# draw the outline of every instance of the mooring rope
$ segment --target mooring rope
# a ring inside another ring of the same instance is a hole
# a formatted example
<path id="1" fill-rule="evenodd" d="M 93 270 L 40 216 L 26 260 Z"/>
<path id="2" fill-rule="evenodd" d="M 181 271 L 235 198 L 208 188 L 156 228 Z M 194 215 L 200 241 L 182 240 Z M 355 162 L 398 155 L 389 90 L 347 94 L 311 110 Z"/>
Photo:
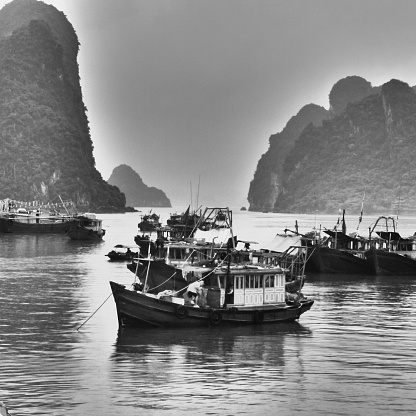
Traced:
<path id="1" fill-rule="evenodd" d="M 92 318 L 95 314 L 106 302 L 112 295 L 112 293 L 110 293 L 110 294 L 100 306 L 85 320 L 77 329 L 77 331 L 86 323 Z"/>

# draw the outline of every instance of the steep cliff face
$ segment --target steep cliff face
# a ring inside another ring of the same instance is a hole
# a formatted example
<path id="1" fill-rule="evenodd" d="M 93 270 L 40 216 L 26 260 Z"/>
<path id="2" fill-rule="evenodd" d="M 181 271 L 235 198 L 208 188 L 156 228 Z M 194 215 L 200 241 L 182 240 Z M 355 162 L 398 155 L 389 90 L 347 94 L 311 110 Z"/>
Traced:
<path id="1" fill-rule="evenodd" d="M 138 207 L 171 207 L 171 202 L 166 196 L 164 192 L 156 188 L 145 185 L 139 175 L 130 167 L 126 165 L 120 165 L 114 169 L 108 181 L 109 184 L 116 186 L 125 194 L 127 206 Z"/>
<path id="2" fill-rule="evenodd" d="M 63 198 L 73 200 L 78 206 L 91 208 L 106 207 L 117 210 L 123 210 L 125 206 L 125 197 L 119 189 L 106 183 L 96 169 L 86 110 L 82 98 L 77 62 L 78 42 L 76 34 L 64 15 L 53 7 L 35 0 L 14 0 L 0 11 L 0 197 L 29 201 L 34 200 L 47 202 L 59 195 Z"/>
<path id="3" fill-rule="evenodd" d="M 277 212 L 291 211 L 300 212 L 337 212 L 339 208 L 344 208 L 351 212 L 358 212 L 364 192 L 366 196 L 365 201 L 365 210 L 369 213 L 383 213 L 395 210 L 395 204 L 401 199 L 401 212 L 411 211 L 416 201 L 416 171 L 413 167 L 416 156 L 416 92 L 406 84 L 396 79 L 382 85 L 380 94 L 372 95 L 358 102 L 348 105 L 346 109 L 333 119 L 325 121 L 321 127 L 308 126 L 299 137 L 284 163 L 282 187 L 274 207 Z"/>
<path id="4" fill-rule="evenodd" d="M 248 200 L 250 204 L 250 210 L 256 211 L 269 210 L 273 210 L 277 198 L 281 190 L 281 185 L 283 178 L 283 165 L 286 157 L 293 147 L 302 130 L 311 123 L 315 125 L 321 125 L 322 121 L 329 118 L 329 112 L 321 106 L 310 104 L 302 108 L 297 115 L 291 118 L 281 133 L 271 136 L 269 141 L 270 145 L 268 150 L 261 158 L 258 163 L 257 168 L 249 189 Z"/>

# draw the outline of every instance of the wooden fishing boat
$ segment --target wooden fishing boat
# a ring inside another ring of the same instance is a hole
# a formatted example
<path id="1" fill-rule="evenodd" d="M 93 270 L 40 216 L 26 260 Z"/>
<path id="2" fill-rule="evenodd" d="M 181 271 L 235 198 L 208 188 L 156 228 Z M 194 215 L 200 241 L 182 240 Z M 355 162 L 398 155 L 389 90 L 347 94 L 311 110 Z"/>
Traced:
<path id="1" fill-rule="evenodd" d="M 374 274 L 371 265 L 366 256 L 364 251 L 342 249 L 338 249 L 326 246 L 316 245 L 311 252 L 307 264 L 307 270 L 319 273 L 336 274 L 360 274 L 369 275 Z"/>
<path id="2" fill-rule="evenodd" d="M 416 276 L 416 245 L 415 236 L 403 238 L 396 229 L 396 222 L 394 217 L 390 217 L 380 216 L 370 229 L 369 234 L 370 248 L 364 253 L 367 259 L 372 268 L 374 274 L 381 275 L 401 275 Z"/>
<path id="3" fill-rule="evenodd" d="M 377 249 L 374 247 L 364 253 L 373 269 L 373 273 L 377 275 L 386 275 L 409 276 L 416 276 L 416 260 L 406 255 L 396 252 L 383 249 Z"/>
<path id="4" fill-rule="evenodd" d="M 214 267 L 207 267 L 189 266 L 182 271 L 189 285 L 178 291 L 162 291 L 157 294 L 153 294 L 146 291 L 146 281 L 143 290 L 134 290 L 138 288 L 134 284 L 132 289 L 128 289 L 124 286 L 114 282 L 110 283 L 117 310 L 119 326 L 148 327 L 185 327 L 215 325 L 259 324 L 292 321 L 299 319 L 301 315 L 312 307 L 314 301 L 306 298 L 300 292 L 290 300 L 285 291 L 285 270 L 280 267 L 272 267 L 233 265 L 227 265 L 223 263 Z M 189 302 L 188 289 L 193 282 L 204 283 L 195 303 Z"/>
<path id="5" fill-rule="evenodd" d="M 106 231 L 102 227 L 102 220 L 97 218 L 95 214 L 91 213 L 86 213 L 76 217 L 76 223 L 68 228 L 67 234 L 71 240 L 84 240 L 101 241 L 104 236 Z"/>
<path id="6" fill-rule="evenodd" d="M 29 234 L 63 234 L 67 232 L 68 228 L 76 222 L 75 216 L 70 214 L 68 211 L 63 215 L 55 208 L 57 204 L 40 206 L 29 205 L 29 203 L 19 202 L 10 199 L 0 200 L 0 233 Z M 63 201 L 61 200 L 64 207 L 66 208 Z"/>
<path id="7" fill-rule="evenodd" d="M 296 231 L 288 230 L 284 230 L 302 236 L 302 244 L 306 246 L 308 251 L 306 266 L 306 271 L 310 272 L 332 274 L 358 274 L 369 275 L 374 274 L 372 267 L 365 255 L 365 251 L 369 249 L 370 245 L 369 240 L 361 237 L 356 233 L 347 234 L 346 230 L 345 215 L 345 209 L 342 214 L 342 231 L 337 229 L 340 223 L 340 218 L 333 230 L 322 230 L 327 235 L 323 236 L 320 232 L 313 231 L 304 235 L 300 234 Z"/>
<path id="8" fill-rule="evenodd" d="M 75 225 L 77 221 L 73 217 L 63 216 L 42 216 L 30 213 L 27 214 L 18 213 L 14 214 L 0 215 L 0 233 L 27 234 L 64 234 L 68 231 L 69 227 Z"/>

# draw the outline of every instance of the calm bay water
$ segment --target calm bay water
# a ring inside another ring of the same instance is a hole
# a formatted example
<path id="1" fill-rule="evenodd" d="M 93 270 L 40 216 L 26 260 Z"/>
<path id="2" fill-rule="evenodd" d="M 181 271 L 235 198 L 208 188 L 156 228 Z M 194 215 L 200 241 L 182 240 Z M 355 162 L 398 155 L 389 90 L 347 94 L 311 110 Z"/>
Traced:
<path id="1" fill-rule="evenodd" d="M 118 330 L 116 312 L 108 281 L 130 284 L 133 276 L 124 263 L 109 262 L 105 255 L 117 243 L 133 245 L 140 213 L 121 215 L 102 215 L 107 233 L 103 243 L 72 242 L 66 236 L 34 236 L 0 235 L 0 400 L 6 403 L 12 415 L 203 415 L 367 415 L 414 414 L 416 381 L 416 277 L 391 277 L 308 275 L 303 293 L 316 300 L 314 306 L 295 323 L 236 328 L 207 328 L 199 330 Z M 296 219 L 302 232 L 321 225 L 332 228 L 337 220 L 336 216 L 317 217 L 243 212 L 234 209 L 234 228 L 238 238 L 266 243 L 285 228 L 293 229 Z M 402 218 L 398 229 L 404 236 L 416 232 L 416 219 Z M 348 231 L 353 231 L 357 224 L 357 218 L 347 217 Z M 173 209 L 157 209 L 164 223 Z M 364 219 L 363 227 L 368 226 L 375 218 Z"/>

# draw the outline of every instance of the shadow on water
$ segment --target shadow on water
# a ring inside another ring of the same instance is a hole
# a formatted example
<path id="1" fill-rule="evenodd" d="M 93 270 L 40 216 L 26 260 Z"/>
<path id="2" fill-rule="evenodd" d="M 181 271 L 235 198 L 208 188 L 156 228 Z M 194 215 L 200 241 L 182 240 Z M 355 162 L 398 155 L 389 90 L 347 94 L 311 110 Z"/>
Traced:
<path id="1" fill-rule="evenodd" d="M 8 258 L 6 259 L 21 258 L 48 257 L 53 256 L 70 256 L 76 254 L 85 254 L 86 251 L 95 249 L 101 245 L 103 241 L 71 241 L 68 236 L 61 234 L 34 234 L 30 235 L 10 234 L 3 234 L 1 237 L 1 245 L 0 258 Z"/>
<path id="2" fill-rule="evenodd" d="M 312 288 L 321 293 L 325 293 L 337 302 L 350 301 L 360 296 L 377 296 L 379 299 L 389 303 L 399 301 L 416 293 L 416 276 L 372 275 L 331 274 L 315 274 L 309 273 L 306 280 L 308 289 Z"/>

